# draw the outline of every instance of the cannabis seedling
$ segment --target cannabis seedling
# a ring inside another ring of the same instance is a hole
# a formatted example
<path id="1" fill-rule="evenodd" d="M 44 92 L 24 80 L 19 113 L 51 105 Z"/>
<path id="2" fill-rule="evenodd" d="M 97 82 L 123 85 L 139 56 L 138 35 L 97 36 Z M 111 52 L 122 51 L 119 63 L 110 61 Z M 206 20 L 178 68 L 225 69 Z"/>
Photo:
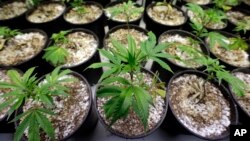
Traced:
<path id="1" fill-rule="evenodd" d="M 28 8 L 32 8 L 32 7 L 36 6 L 42 2 L 42 0 L 25 0 L 25 2 Z"/>
<path id="2" fill-rule="evenodd" d="M 234 6 L 235 6 L 239 5 L 240 1 L 238 0 L 214 0 L 213 2 L 217 8 L 220 8 L 227 11 L 228 10 L 229 10 Z"/>
<path id="3" fill-rule="evenodd" d="M 71 7 L 74 8 L 74 11 L 75 9 L 78 14 L 83 14 L 87 13 L 87 12 L 83 4 L 85 3 L 84 0 L 72 0 L 72 2 L 70 2 Z"/>
<path id="4" fill-rule="evenodd" d="M 62 97 L 67 96 L 68 88 L 62 85 L 63 82 L 70 82 L 75 80 L 71 78 L 64 78 L 64 76 L 72 72 L 68 70 L 60 71 L 60 68 L 58 66 L 52 73 L 45 76 L 44 80 L 40 83 L 36 76 L 37 75 L 33 75 L 35 68 L 31 68 L 22 75 L 15 70 L 10 70 L 6 73 L 12 82 L 0 82 L 0 88 L 7 89 L 11 91 L 2 95 L 3 98 L 8 99 L 4 103 L 0 103 L 0 110 L 3 110 L 4 108 L 11 107 L 8 111 L 8 117 L 13 114 L 14 110 L 19 110 L 23 104 L 30 100 L 34 102 L 42 102 L 43 106 L 39 107 L 33 107 L 22 113 L 17 115 L 11 122 L 20 121 L 14 135 L 14 141 L 19 141 L 22 137 L 25 131 L 28 130 L 28 141 L 39 141 L 41 132 L 42 131 L 47 134 L 50 139 L 53 140 L 55 139 L 55 133 L 52 124 L 48 119 L 48 115 L 53 116 L 54 114 L 52 110 L 54 104 L 53 101 L 53 97 L 58 96 Z"/>
<path id="5" fill-rule="evenodd" d="M 130 0 L 126 1 L 128 2 L 124 2 L 123 1 L 122 6 L 116 7 L 116 6 L 105 9 L 105 11 L 111 13 L 111 18 L 109 19 L 112 19 L 114 17 L 122 14 L 125 15 L 126 19 L 126 24 L 129 30 L 129 23 L 132 18 L 132 17 L 136 16 L 141 15 L 144 10 L 144 8 L 142 7 L 138 7 L 134 5 L 137 3 L 135 3 Z"/>
<path id="6" fill-rule="evenodd" d="M 151 32 L 148 33 L 149 38 L 141 44 L 140 48 L 136 47 L 135 41 L 129 34 L 128 39 L 128 45 L 127 47 L 116 40 L 112 40 L 113 48 L 108 51 L 104 49 L 100 49 L 99 52 L 104 56 L 109 59 L 109 62 L 97 63 L 93 64 L 88 68 L 97 68 L 106 67 L 109 69 L 103 73 L 99 81 L 99 86 L 97 92 L 97 97 L 105 97 L 109 99 L 104 105 L 105 116 L 110 122 L 110 126 L 115 123 L 119 119 L 126 118 L 128 114 L 131 110 L 137 114 L 141 121 L 144 126 L 145 131 L 148 127 L 149 106 L 153 104 L 153 98 L 155 94 L 165 96 L 165 92 L 163 88 L 164 85 L 155 81 L 149 86 L 143 82 L 144 78 L 141 72 L 142 65 L 141 64 L 147 60 L 151 59 L 157 63 L 165 69 L 172 72 L 171 68 L 161 58 L 168 58 L 173 56 L 163 52 L 166 48 L 170 47 L 166 44 L 160 44 L 156 45 L 156 39 L 155 35 Z M 128 77 L 124 77 L 124 75 L 128 75 Z"/>
<path id="7" fill-rule="evenodd" d="M 1 38 L 0 43 L 0 50 L 3 49 L 5 42 L 11 38 L 17 35 L 21 34 L 22 33 L 18 31 L 20 30 L 15 29 L 13 30 L 7 27 L 3 27 L 5 26 L 1 27 L 0 25 L 0 40 Z"/>
<path id="8" fill-rule="evenodd" d="M 235 29 L 233 30 L 237 31 L 241 31 L 245 32 L 243 33 L 246 34 L 246 32 L 250 30 L 250 16 L 245 17 L 243 20 L 242 20 L 238 22 Z"/>
<path id="9" fill-rule="evenodd" d="M 52 65 L 57 66 L 62 64 L 65 63 L 67 57 L 69 53 L 68 52 L 65 48 L 61 47 L 61 45 L 70 43 L 69 42 L 69 41 L 66 37 L 66 35 L 70 32 L 68 31 L 61 31 L 58 33 L 54 33 L 51 38 L 53 40 L 53 44 L 47 48 L 45 49 L 45 53 L 43 57 L 43 59 L 44 59 L 52 64 Z"/>

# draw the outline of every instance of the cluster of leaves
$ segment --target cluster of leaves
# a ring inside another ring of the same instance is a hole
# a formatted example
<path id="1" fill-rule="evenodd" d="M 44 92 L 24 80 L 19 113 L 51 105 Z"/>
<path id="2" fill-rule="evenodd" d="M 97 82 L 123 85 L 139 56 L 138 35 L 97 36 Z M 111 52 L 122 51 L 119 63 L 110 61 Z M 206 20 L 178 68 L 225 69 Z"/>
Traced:
<path id="1" fill-rule="evenodd" d="M 10 89 L 10 92 L 4 94 L 1 96 L 7 100 L 0 104 L 0 110 L 3 110 L 4 108 L 11 107 L 8 111 L 8 118 L 12 115 L 14 111 L 19 109 L 23 103 L 25 103 L 29 100 L 43 103 L 43 107 L 33 107 L 22 113 L 16 116 L 11 122 L 14 122 L 20 120 L 19 124 L 14 135 L 14 141 L 19 141 L 23 135 L 26 129 L 28 131 L 28 141 L 40 141 L 40 130 L 44 131 L 53 141 L 55 135 L 54 130 L 52 124 L 47 117 L 49 115 L 54 115 L 51 109 L 54 105 L 52 97 L 57 96 L 68 96 L 67 92 L 68 88 L 63 86 L 61 83 L 64 82 L 76 81 L 71 78 L 67 78 L 59 79 L 71 72 L 68 70 L 60 71 L 60 68 L 58 67 L 50 74 L 46 75 L 45 80 L 44 78 L 44 83 L 40 83 L 35 74 L 33 75 L 35 68 L 31 68 L 25 72 L 22 76 L 15 70 L 8 70 L 7 74 L 11 81 L 9 82 L 0 82 L 0 88 L 5 89 Z"/>
<path id="2" fill-rule="evenodd" d="M 193 29 L 195 29 L 195 34 L 198 36 L 204 36 L 204 33 L 207 33 L 207 29 L 205 27 L 209 24 L 213 24 L 220 23 L 224 22 L 222 21 L 227 18 L 224 12 L 218 9 L 214 8 L 210 8 L 205 10 L 200 6 L 196 4 L 192 3 L 188 3 L 187 5 L 187 9 L 191 11 L 195 14 L 195 17 L 191 19 L 191 24 L 190 24 Z"/>
<path id="3" fill-rule="evenodd" d="M 76 11 L 78 14 L 85 14 L 86 12 L 86 10 L 83 4 L 85 3 L 84 0 L 72 0 L 72 2 L 70 2 L 71 7 L 73 7 Z"/>
<path id="4" fill-rule="evenodd" d="M 215 6 L 224 10 L 229 10 L 234 6 L 235 6 L 239 5 L 240 1 L 238 0 L 215 0 L 212 2 L 216 5 Z"/>
<path id="5" fill-rule="evenodd" d="M 241 80 L 235 76 L 225 69 L 225 66 L 221 65 L 217 59 L 213 59 L 208 56 L 205 55 L 201 52 L 194 48 L 179 48 L 182 49 L 184 51 L 188 52 L 189 54 L 193 54 L 193 56 L 196 56 L 191 60 L 194 61 L 205 66 L 206 68 L 205 72 L 206 71 L 207 72 L 209 76 L 208 78 L 209 80 L 214 79 L 218 79 L 219 83 L 220 85 L 222 81 L 223 80 L 228 83 L 231 87 L 233 92 L 237 95 L 240 96 L 244 96 L 246 91 L 249 86 L 248 86 Z M 185 60 L 182 61 L 185 62 Z"/>
<path id="6" fill-rule="evenodd" d="M 52 65 L 57 66 L 62 64 L 65 63 L 67 57 L 69 53 L 68 52 L 65 48 L 61 47 L 60 46 L 60 45 L 69 43 L 69 41 L 66 37 L 66 35 L 70 32 L 68 31 L 61 31 L 58 33 L 54 33 L 51 38 L 53 40 L 53 44 L 47 48 L 45 49 L 45 53 L 43 57 L 43 59 L 44 59 L 52 64 Z"/>
<path id="7" fill-rule="evenodd" d="M 144 10 L 144 8 L 142 7 L 138 7 L 134 5 L 137 4 L 130 0 L 126 1 L 128 2 L 123 2 L 121 8 L 120 6 L 118 7 L 114 6 L 106 9 L 104 10 L 107 11 L 111 13 L 111 19 L 115 16 L 122 14 L 123 14 L 126 16 L 126 20 L 127 26 L 131 18 L 132 17 L 142 14 L 142 13 Z"/>
<path id="8" fill-rule="evenodd" d="M 235 30 L 236 31 L 243 31 L 245 35 L 246 33 L 246 31 L 250 30 L 250 17 L 245 17 L 244 19 L 238 22 L 236 27 Z"/>
<path id="9" fill-rule="evenodd" d="M 0 25 L 0 38 L 4 39 L 0 42 L 0 50 L 3 49 L 5 42 L 9 39 L 17 35 L 21 34 L 22 33 L 18 31 L 20 30 L 14 29 L 16 30 L 11 30 L 10 28 L 6 27 L 1 27 Z"/>
<path id="10" fill-rule="evenodd" d="M 219 45 L 221 47 L 225 48 L 227 50 L 246 50 L 248 49 L 248 45 L 246 41 L 239 37 L 235 37 L 229 38 L 217 32 L 209 32 L 207 36 L 207 37 L 209 40 L 209 44 L 212 49 L 215 45 Z"/>
<path id="11" fill-rule="evenodd" d="M 136 48 L 135 40 L 129 35 L 128 38 L 128 47 L 115 40 L 112 40 L 113 48 L 108 51 L 104 49 L 100 49 L 99 52 L 109 60 L 110 62 L 92 64 L 89 68 L 95 68 L 106 67 L 109 69 L 103 73 L 99 82 L 100 84 L 99 88 L 97 91 L 97 97 L 106 97 L 110 99 L 104 104 L 104 111 L 107 119 L 111 121 L 110 127 L 114 123 L 119 119 L 127 117 L 129 111 L 133 110 L 137 114 L 144 126 L 145 131 L 148 125 L 149 106 L 153 104 L 153 96 L 157 94 L 165 97 L 164 84 L 162 83 L 155 83 L 159 81 L 154 81 L 150 86 L 146 85 L 143 80 L 143 76 L 141 73 L 142 62 L 151 59 L 156 62 L 168 71 L 172 71 L 168 64 L 161 60 L 161 58 L 167 58 L 174 57 L 166 53 L 162 52 L 169 47 L 167 44 L 160 44 L 156 45 L 156 39 L 155 35 L 151 32 L 148 33 L 149 38 L 141 44 L 141 48 Z M 127 79 L 121 76 L 126 74 L 131 76 Z"/>
<path id="12" fill-rule="evenodd" d="M 43 1 L 41 0 L 25 0 L 25 2 L 28 8 L 29 7 L 30 8 L 36 6 L 41 2 Z"/>

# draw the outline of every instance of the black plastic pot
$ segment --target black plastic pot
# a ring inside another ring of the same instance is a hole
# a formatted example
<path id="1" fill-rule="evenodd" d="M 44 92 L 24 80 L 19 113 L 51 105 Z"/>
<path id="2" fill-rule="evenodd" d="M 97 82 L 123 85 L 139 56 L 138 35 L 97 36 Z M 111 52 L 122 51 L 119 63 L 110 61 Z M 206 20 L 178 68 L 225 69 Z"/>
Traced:
<path id="1" fill-rule="evenodd" d="M 47 1 L 43 2 L 36 7 L 33 8 L 27 11 L 25 16 L 27 23 L 28 21 L 28 26 L 32 28 L 38 28 L 44 30 L 49 36 L 53 33 L 60 31 L 62 27 L 62 23 L 64 22 L 63 17 L 64 16 L 62 16 L 66 9 L 66 5 L 65 4 L 61 2 L 51 1 Z M 51 4 L 49 3 L 54 3 L 59 4 L 63 6 L 64 6 L 64 11 L 62 11 L 62 12 L 59 16 L 54 18 L 54 19 L 51 20 L 46 22 L 36 23 L 29 21 L 28 16 L 32 14 L 37 8 L 38 7 L 44 5 Z"/>
<path id="2" fill-rule="evenodd" d="M 14 17 L 9 19 L 1 20 L 0 21 L 1 26 L 7 26 L 14 29 L 23 29 L 28 27 L 27 25 L 27 21 L 25 19 L 25 14 L 28 10 L 27 11 L 18 16 Z M 3 7 L 1 6 L 17 1 L 15 0 L 7 0 L 9 1 L 5 1 L 1 3 L 0 2 L 0 7 Z M 25 0 L 21 0 L 23 1 Z"/>
<path id="3" fill-rule="evenodd" d="M 168 85 L 167 89 L 167 93 L 169 102 L 169 106 L 173 115 L 174 115 L 179 124 L 174 126 L 182 126 L 191 133 L 198 137 L 203 138 L 201 139 L 213 140 L 217 140 L 224 139 L 229 136 L 230 133 L 229 129 L 223 133 L 223 134 L 216 137 L 205 137 L 195 133 L 190 129 L 185 126 L 184 125 L 175 114 L 175 111 L 173 111 L 173 107 L 172 103 L 169 98 L 170 98 L 171 93 L 170 92 L 170 86 L 171 84 L 174 80 L 175 79 L 185 74 L 191 74 L 196 75 L 205 79 L 207 79 L 208 75 L 202 72 L 193 70 L 188 70 L 180 72 L 179 72 L 174 75 L 171 79 Z M 225 99 L 229 102 L 230 106 L 231 114 L 230 113 L 231 119 L 231 124 L 237 124 L 238 122 L 238 112 L 236 106 L 236 105 L 233 101 L 231 96 L 230 95 L 229 91 L 225 88 L 223 84 L 219 85 L 219 82 L 216 80 L 211 80 L 213 81 L 209 81 L 219 88 L 223 95 Z"/>
<path id="4" fill-rule="evenodd" d="M 239 35 L 242 37 L 249 38 L 250 36 L 250 30 L 247 30 L 245 34 L 243 31 L 238 31 L 240 32 L 235 31 L 235 28 L 238 26 L 236 25 L 232 22 L 229 20 L 228 21 L 228 25 L 226 29 L 227 32 Z M 236 7 L 231 10 L 233 11 L 238 11 L 245 14 L 249 16 L 250 15 L 250 11 L 241 7 Z"/>
<path id="5" fill-rule="evenodd" d="M 160 42 L 161 37 L 165 35 L 179 35 L 183 37 L 189 37 L 199 42 L 203 53 L 208 56 L 210 55 L 209 52 L 209 50 L 205 43 L 198 37 L 189 32 L 182 30 L 169 30 L 160 35 L 160 38 L 159 36 L 158 42 Z M 192 69 L 190 68 L 176 64 L 175 62 L 169 59 L 166 59 L 166 60 L 174 72 L 175 71 L 179 71 L 181 70 Z M 204 66 L 202 66 L 197 68 L 192 68 L 195 69 L 200 70 L 204 70 Z"/>
<path id="6" fill-rule="evenodd" d="M 64 27 L 65 29 L 69 29 L 73 27 L 76 28 L 85 28 L 90 30 L 94 32 L 99 37 L 100 41 L 101 44 L 102 42 L 102 40 L 105 34 L 104 27 L 104 15 L 102 11 L 102 13 L 100 17 L 99 17 L 95 20 L 89 23 L 80 24 L 72 23 L 71 22 L 66 20 L 66 15 L 71 9 L 72 11 L 72 7 L 68 7 L 63 16 L 64 21 L 65 25 Z M 95 5 L 99 7 L 103 10 L 102 4 L 101 6 L 99 3 L 92 1 L 86 1 L 84 5 Z"/>
<path id="7" fill-rule="evenodd" d="M 79 31 L 87 33 L 93 35 L 96 40 L 98 43 L 98 47 L 96 49 L 94 54 L 86 60 L 76 65 L 68 66 L 62 66 L 62 68 L 69 69 L 70 69 L 79 73 L 83 75 L 88 81 L 91 85 L 92 85 L 96 84 L 101 76 L 102 72 L 103 72 L 101 68 L 99 69 L 85 69 L 89 66 L 94 63 L 99 62 L 100 62 L 100 57 L 98 51 L 97 53 L 97 49 L 100 47 L 100 43 L 99 39 L 95 33 L 87 29 L 79 28 L 74 28 L 76 29 L 71 29 L 69 33 L 67 34 L 73 33 Z M 47 63 L 44 67 L 45 68 L 49 68 L 49 71 L 52 71 L 55 66 L 54 67 L 51 63 Z M 51 39 L 47 47 L 48 47 L 53 44 L 53 41 Z"/>
<path id="8" fill-rule="evenodd" d="M 13 122 L 11 123 L 8 122 L 14 118 L 14 114 L 12 114 L 9 118 L 8 120 L 8 116 L 6 112 L 6 115 L 1 119 L 0 120 L 0 133 L 14 133 L 15 131 L 15 126 Z M 16 70 L 22 74 L 22 71 L 18 70 L 20 69 L 12 68 L 0 68 L 0 71 L 4 70 L 6 71 L 15 69 L 13 70 Z"/>
<path id="9" fill-rule="evenodd" d="M 237 105 L 238 110 L 239 114 L 239 122 L 244 125 L 250 125 L 249 121 L 250 117 L 250 116 L 246 110 L 241 106 L 236 98 L 235 94 L 234 94 L 230 85 L 228 86 L 231 94 L 234 100 Z M 245 74 L 249 74 L 248 75 L 250 74 L 250 69 L 248 68 L 240 68 L 233 70 L 232 73 L 241 72 Z"/>
<path id="10" fill-rule="evenodd" d="M 146 133 L 140 135 L 134 136 L 128 136 L 121 133 L 117 132 L 107 125 L 104 120 L 99 113 L 98 110 L 97 99 L 95 94 L 94 99 L 94 106 L 96 109 L 97 114 L 101 124 L 110 132 L 115 135 L 126 139 L 136 139 L 145 137 L 151 134 L 157 130 L 159 128 L 163 121 L 166 115 L 168 108 L 167 103 L 168 105 L 167 97 L 165 98 L 166 106 L 165 104 L 164 112 L 162 114 L 162 119 L 158 122 L 156 126 Z M 144 68 L 142 68 L 141 71 L 144 72 L 149 73 L 149 74 L 154 76 L 154 73 L 149 70 L 148 70 Z M 161 81 L 158 77 L 158 81 L 161 82 Z M 96 88 L 97 88 L 96 90 L 98 89 L 98 85 Z"/>
<path id="11" fill-rule="evenodd" d="M 242 67 L 236 66 L 232 64 L 230 64 L 222 60 L 211 52 L 211 49 L 208 43 L 206 42 L 207 38 L 205 39 L 205 43 L 207 46 L 209 48 L 211 57 L 216 59 L 218 58 L 220 62 L 220 64 L 225 66 L 227 70 L 230 70 L 231 71 L 237 68 L 246 68 L 244 67 Z M 225 36 L 226 37 L 238 37 L 235 35 L 227 32 L 221 31 L 216 31 L 219 33 Z M 249 47 L 247 51 L 248 53 L 249 55 L 250 53 L 250 49 Z M 247 44 L 250 46 L 250 43 Z M 249 67 L 245 67 L 247 68 L 249 68 Z M 250 61 L 250 56 L 249 59 Z"/>
<path id="12" fill-rule="evenodd" d="M 126 24 L 126 22 L 114 20 L 109 18 L 106 14 L 106 12 L 104 12 L 104 14 L 107 20 L 107 24 L 109 28 L 110 29 L 111 29 L 116 26 Z M 141 15 L 137 20 L 131 21 L 127 22 L 130 24 L 136 25 L 139 25 L 143 15 L 143 11 Z M 123 3 L 123 1 L 116 1 L 112 2 L 107 5 L 106 5 L 105 9 L 107 9 L 109 7 L 117 5 Z M 136 7 L 142 7 L 138 4 L 135 4 Z"/>
<path id="13" fill-rule="evenodd" d="M 90 97 L 89 102 L 89 106 L 90 106 L 87 112 L 80 125 L 71 133 L 67 136 L 61 140 L 59 141 L 65 141 L 71 138 L 71 137 L 78 136 L 81 134 L 85 133 L 89 133 L 93 131 L 95 128 L 97 124 L 98 120 L 98 118 L 94 110 L 95 110 L 92 103 L 93 103 L 93 96 L 91 87 L 88 82 L 85 78 L 85 77 L 80 74 L 76 72 L 72 71 L 70 74 L 77 77 L 82 81 L 84 81 L 87 86 L 87 90 L 89 94 Z M 15 116 L 16 116 L 22 113 L 22 109 L 18 109 L 20 110 L 15 112 Z M 21 140 L 23 141 L 27 141 L 27 137 L 25 137 L 23 136 Z M 18 124 L 19 124 L 17 120 L 15 123 L 15 128 L 17 128 Z M 45 75 L 38 80 L 40 81 L 44 79 L 45 77 Z"/>
<path id="14" fill-rule="evenodd" d="M 109 30 L 106 34 L 103 40 L 103 47 L 106 48 L 107 48 L 105 45 L 106 39 L 108 39 L 110 35 L 111 34 L 115 32 L 120 29 L 133 29 L 141 32 L 145 34 L 146 36 L 148 32 L 146 29 L 145 29 L 137 25 L 129 25 L 129 27 L 125 24 L 123 25 L 119 25 Z"/>
<path id="15" fill-rule="evenodd" d="M 177 25 L 167 25 L 160 23 L 159 22 L 152 19 L 148 14 L 148 10 L 156 5 L 156 3 L 151 3 L 146 9 L 144 13 L 144 21 L 146 25 L 146 30 L 147 28 L 150 32 L 151 31 L 156 34 L 157 38 L 158 37 L 164 32 L 171 29 L 181 29 L 184 24 L 185 26 L 185 22 L 186 23 L 188 18 L 187 17 L 186 13 L 181 10 L 181 8 L 173 5 L 171 6 L 177 9 L 181 12 L 182 12 L 182 13 L 185 18 L 185 19 L 184 23 Z"/>
<path id="16" fill-rule="evenodd" d="M 47 34 L 43 31 L 39 29 L 25 29 L 20 31 L 20 32 L 23 33 L 37 32 L 42 34 L 45 38 L 45 42 L 43 46 L 42 46 L 40 51 L 35 55 L 29 59 L 19 63 L 15 65 L 6 66 L 2 65 L 0 65 L 0 67 L 5 68 L 14 67 L 19 69 L 24 72 L 30 68 L 35 66 L 39 66 L 42 61 L 42 50 L 47 46 L 48 38 Z"/>

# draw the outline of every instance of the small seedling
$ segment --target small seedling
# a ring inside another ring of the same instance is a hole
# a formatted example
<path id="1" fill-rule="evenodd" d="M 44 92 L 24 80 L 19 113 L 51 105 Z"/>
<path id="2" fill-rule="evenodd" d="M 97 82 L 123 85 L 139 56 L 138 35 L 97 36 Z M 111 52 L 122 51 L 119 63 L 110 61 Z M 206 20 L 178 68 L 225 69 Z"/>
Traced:
<path id="1" fill-rule="evenodd" d="M 68 31 L 61 31 L 58 33 L 54 33 L 51 38 L 52 39 L 54 43 L 52 45 L 45 49 L 45 55 L 44 53 L 43 59 L 44 59 L 49 62 L 53 64 L 51 65 L 57 66 L 62 64 L 65 63 L 66 59 L 69 54 L 67 50 L 65 48 L 61 47 L 59 47 L 63 44 L 68 44 L 69 42 L 69 41 L 66 37 L 66 35 L 70 32 Z"/>
<path id="2" fill-rule="evenodd" d="M 103 73 L 99 81 L 99 87 L 97 91 L 97 97 L 105 97 L 109 99 L 104 105 L 104 109 L 105 117 L 110 121 L 110 126 L 115 123 L 118 119 L 126 118 L 128 114 L 132 109 L 136 113 L 139 118 L 144 126 L 145 131 L 148 129 L 149 106 L 153 104 L 153 99 L 156 94 L 165 97 L 164 84 L 157 81 L 156 76 L 153 83 L 149 86 L 143 82 L 144 78 L 141 72 L 142 62 L 151 59 L 157 63 L 165 69 L 172 72 L 171 68 L 161 59 L 164 58 L 175 58 L 169 54 L 162 52 L 169 47 L 168 44 L 160 44 L 156 45 L 156 36 L 151 32 L 148 34 L 149 38 L 142 43 L 140 48 L 136 48 L 135 41 L 129 34 L 128 39 L 128 47 L 115 40 L 112 40 L 113 47 L 110 52 L 104 49 L 100 49 L 99 52 L 107 58 L 108 58 L 110 62 L 92 64 L 89 68 L 96 69 L 94 68 L 106 67 L 109 69 Z M 126 74 L 131 77 L 121 77 Z"/>
<path id="3" fill-rule="evenodd" d="M 233 30 L 237 31 L 241 31 L 245 32 L 243 33 L 246 34 L 246 32 L 250 30 L 250 16 L 245 17 L 243 20 L 242 20 L 238 22 L 235 29 Z"/>
<path id="4" fill-rule="evenodd" d="M 220 8 L 226 11 L 229 10 L 234 6 L 235 6 L 239 5 L 240 1 L 238 0 L 214 0 L 213 2 L 217 8 Z"/>
<path id="5" fill-rule="evenodd" d="M 43 106 L 39 107 L 35 107 L 35 106 L 20 114 L 20 113 L 12 120 L 10 122 L 20 121 L 14 135 L 14 141 L 20 141 L 25 131 L 28 131 L 28 137 L 27 135 L 29 141 L 40 141 L 41 132 L 46 133 L 51 140 L 55 140 L 55 132 L 51 122 L 48 118 L 49 114 L 51 116 L 56 115 L 52 111 L 52 107 L 54 106 L 53 97 L 57 96 L 62 97 L 70 96 L 68 94 L 69 89 L 61 84 L 64 82 L 69 82 L 76 81 L 75 79 L 63 77 L 71 72 L 68 70 L 60 71 L 60 68 L 56 68 L 51 74 L 46 75 L 43 83 L 40 83 L 36 76 L 37 75 L 33 75 L 35 68 L 31 68 L 22 75 L 15 70 L 10 70 L 6 73 L 12 82 L 0 82 L 0 88 L 4 89 L 8 89 L 11 91 L 0 96 L 8 100 L 0 104 L 0 110 L 10 107 L 8 111 L 8 119 L 12 115 L 15 110 L 19 110 L 23 104 L 30 100 L 34 102 L 42 102 Z"/>
<path id="6" fill-rule="evenodd" d="M 83 14 L 87 13 L 87 12 L 83 4 L 86 2 L 83 0 L 72 0 L 74 1 L 70 2 L 71 7 L 73 7 L 75 9 L 78 14 Z"/>
<path id="7" fill-rule="evenodd" d="M 14 29 L 16 30 L 11 30 L 10 28 L 6 27 L 0 27 L 0 38 L 2 38 L 2 40 L 0 40 L 0 50 L 2 50 L 6 41 L 15 36 L 20 34 L 22 33 L 18 31 L 20 30 Z"/>
<path id="8" fill-rule="evenodd" d="M 42 0 L 25 0 L 26 4 L 28 8 L 32 8 L 32 7 L 36 6 L 42 2 Z"/>

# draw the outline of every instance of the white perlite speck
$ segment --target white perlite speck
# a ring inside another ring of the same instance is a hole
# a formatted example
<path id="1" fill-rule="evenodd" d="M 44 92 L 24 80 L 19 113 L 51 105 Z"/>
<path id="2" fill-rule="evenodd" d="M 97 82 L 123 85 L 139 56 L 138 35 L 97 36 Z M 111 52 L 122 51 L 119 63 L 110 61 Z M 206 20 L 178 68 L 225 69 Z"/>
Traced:
<path id="1" fill-rule="evenodd" d="M 89 5 L 84 5 L 79 8 L 84 8 L 85 12 L 81 13 L 77 12 L 77 8 L 73 8 L 66 13 L 65 16 L 65 20 L 71 23 L 76 24 L 84 24 L 92 22 L 99 18 L 102 14 L 103 13 L 101 8 L 98 6 L 94 4 L 89 4 L 91 5 L 87 4 Z"/>
<path id="2" fill-rule="evenodd" d="M 57 3 L 50 3 L 46 4 L 40 5 L 27 17 L 30 22 L 37 23 L 42 23 L 50 21 L 57 18 L 58 17 L 63 13 L 66 7 L 64 5 Z"/>
<path id="3" fill-rule="evenodd" d="M 55 105 L 56 106 L 52 109 L 55 114 L 56 115 L 49 115 L 47 116 L 52 123 L 54 128 L 55 128 L 55 136 L 56 140 L 61 140 L 75 131 L 76 128 L 80 126 L 83 121 L 84 117 L 88 114 L 87 112 L 90 107 L 90 101 L 91 97 L 86 84 L 84 81 L 72 75 L 68 75 L 65 77 L 74 77 L 78 79 L 80 81 L 74 82 L 69 82 L 62 84 L 65 86 L 69 88 L 70 89 L 69 94 L 69 96 L 65 97 L 54 96 L 53 99 Z M 37 103 L 36 103 L 30 99 L 25 103 L 22 110 L 26 111 L 31 108 L 38 107 L 43 107 L 41 102 Z M 48 137 L 47 136 L 43 136 L 40 138 L 44 141 L 49 141 Z M 28 132 L 26 129 L 25 134 L 27 136 Z"/>
<path id="4" fill-rule="evenodd" d="M 81 31 L 77 31 L 67 35 L 67 37 L 69 41 L 69 43 L 60 45 L 59 46 L 64 48 L 68 51 L 69 55 L 67 56 L 65 64 L 62 66 L 68 66 L 77 65 L 81 63 L 86 61 L 88 59 L 95 53 L 98 46 L 98 42 L 92 34 L 89 34 Z"/>
<path id="5" fill-rule="evenodd" d="M 165 25 L 176 26 L 183 24 L 185 21 L 185 17 L 181 11 L 174 7 L 171 8 L 173 9 L 169 9 L 167 6 L 163 5 L 161 5 L 157 6 L 157 5 L 150 8 L 147 11 L 148 14 L 153 20 Z"/>
<path id="6" fill-rule="evenodd" d="M 250 87 L 248 87 L 248 89 L 246 91 L 244 96 L 237 96 L 237 95 L 233 93 L 234 94 L 236 99 L 243 109 L 245 109 L 245 110 L 248 114 L 250 117 Z M 240 72 L 236 72 L 232 74 L 234 75 L 240 79 L 246 84 L 249 86 L 250 86 L 250 74 Z"/>
<path id="7" fill-rule="evenodd" d="M 1 50 L 0 51 L 0 65 L 10 66 L 11 65 L 16 65 L 21 63 L 31 58 L 41 51 L 43 47 L 46 42 L 46 37 L 40 33 L 38 32 L 30 32 L 28 33 L 24 33 L 16 36 L 6 41 L 6 44 L 5 44 L 3 49 Z M 1 37 L 0 39 L 1 41 Z"/>
<path id="8" fill-rule="evenodd" d="M 192 59 L 196 56 L 194 56 L 185 52 L 181 50 L 176 46 L 172 46 L 168 48 L 167 47 L 166 52 L 172 55 L 177 56 L 182 60 L 186 60 L 186 62 L 181 61 L 172 59 L 170 60 L 172 61 L 178 65 L 189 68 L 196 68 L 201 67 L 201 65 L 196 63 L 197 62 L 191 61 L 187 61 Z M 161 44 L 162 43 L 176 43 L 173 45 L 187 45 L 200 51 L 202 51 L 200 44 L 191 44 L 190 38 L 182 36 L 178 34 L 166 34 L 162 36 L 161 35 L 159 40 Z"/>
<path id="9" fill-rule="evenodd" d="M 208 81 L 206 81 L 202 78 L 192 74 L 185 74 L 174 79 L 170 85 L 170 100 L 172 107 L 174 113 L 184 126 L 185 126 L 191 131 L 204 137 L 211 137 L 213 138 L 219 136 L 223 133 L 228 131 L 230 123 L 230 118 L 231 114 L 230 111 L 229 102 L 224 98 L 222 93 L 218 88 Z M 195 102 L 196 98 L 191 97 L 197 94 L 202 94 L 200 93 L 205 93 L 204 97 L 203 97 L 199 103 Z M 205 88 L 203 87 L 205 82 Z"/>
<path id="10" fill-rule="evenodd" d="M 164 111 L 165 105 L 166 107 L 165 99 L 158 95 L 154 101 L 154 106 L 150 106 L 149 112 L 148 123 L 148 128 L 145 132 L 143 125 L 137 115 L 131 109 L 126 119 L 120 119 L 115 123 L 111 126 L 112 129 L 121 134 L 128 136 L 135 136 L 142 135 L 148 132 L 157 126 L 157 125 L 162 118 Z M 110 121 L 107 120 L 105 116 L 103 106 L 105 102 L 109 99 L 105 98 L 97 98 L 97 109 L 100 115 L 103 119 L 106 124 L 109 125 Z M 152 84 L 152 76 L 149 74 L 143 73 L 144 78 L 143 82 L 149 86 L 153 85 Z M 122 77 L 128 78 L 130 76 L 127 74 Z"/>
<path id="11" fill-rule="evenodd" d="M 25 2 L 21 1 L 14 1 L 12 2 L 11 2 L 1 7 L 0 8 L 0 20 L 4 20 L 13 18 L 20 15 L 24 13 L 28 10 L 26 6 Z"/>

